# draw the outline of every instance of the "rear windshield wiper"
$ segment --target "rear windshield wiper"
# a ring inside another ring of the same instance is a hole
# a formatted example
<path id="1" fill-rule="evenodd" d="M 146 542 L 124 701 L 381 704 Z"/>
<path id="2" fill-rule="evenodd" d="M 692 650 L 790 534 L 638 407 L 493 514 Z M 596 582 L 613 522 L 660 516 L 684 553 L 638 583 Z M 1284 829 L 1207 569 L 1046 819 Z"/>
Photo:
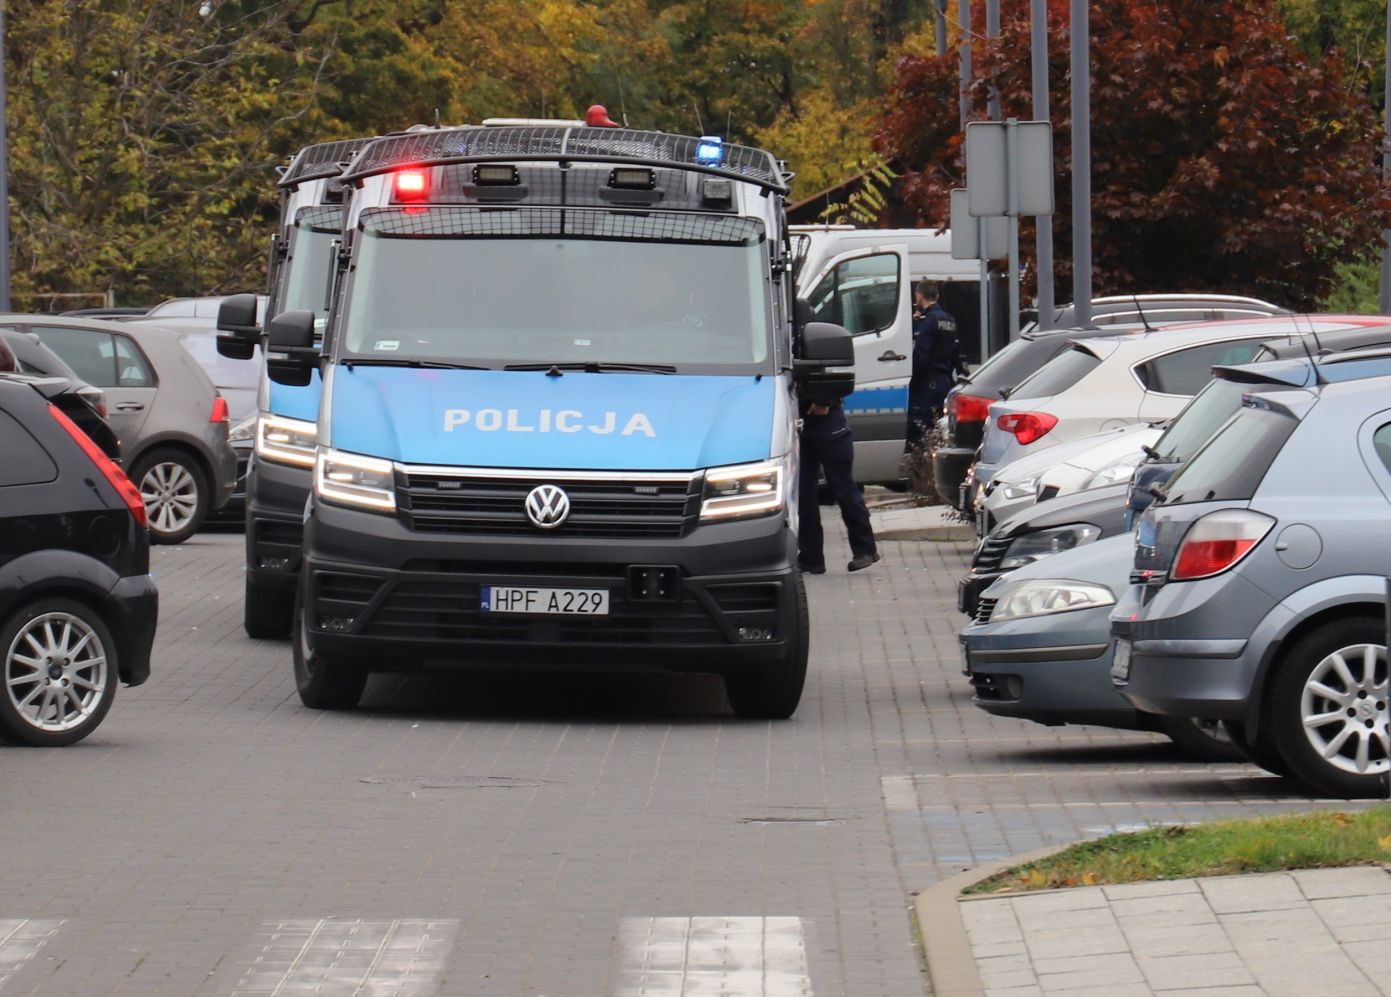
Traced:
<path id="1" fill-rule="evenodd" d="M 565 371 L 598 372 L 621 371 L 667 374 L 676 374 L 677 367 L 671 365 L 590 361 L 574 361 L 572 362 L 532 363 L 510 364 L 505 366 L 503 370 L 516 371 L 542 370 L 554 376 L 560 376 Z"/>
<path id="2" fill-rule="evenodd" d="M 373 357 L 369 358 L 355 357 L 343 358 L 342 363 L 350 368 L 357 365 L 441 369 L 454 369 L 483 370 L 492 369 L 485 366 L 440 361 L 398 358 L 387 358 Z"/>

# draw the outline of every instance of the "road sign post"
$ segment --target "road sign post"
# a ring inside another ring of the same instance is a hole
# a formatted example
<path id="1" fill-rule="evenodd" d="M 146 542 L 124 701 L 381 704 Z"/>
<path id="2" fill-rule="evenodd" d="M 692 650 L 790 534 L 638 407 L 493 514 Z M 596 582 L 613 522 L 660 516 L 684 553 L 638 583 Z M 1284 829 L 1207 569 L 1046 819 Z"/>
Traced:
<path id="1" fill-rule="evenodd" d="M 964 260 L 979 259 L 979 303 L 980 311 L 979 330 L 982 362 L 989 354 L 989 260 L 1008 256 L 1008 235 L 1005 218 L 1000 216 L 972 217 L 969 208 L 969 191 L 963 187 L 951 190 L 950 222 L 952 237 L 951 258 Z"/>

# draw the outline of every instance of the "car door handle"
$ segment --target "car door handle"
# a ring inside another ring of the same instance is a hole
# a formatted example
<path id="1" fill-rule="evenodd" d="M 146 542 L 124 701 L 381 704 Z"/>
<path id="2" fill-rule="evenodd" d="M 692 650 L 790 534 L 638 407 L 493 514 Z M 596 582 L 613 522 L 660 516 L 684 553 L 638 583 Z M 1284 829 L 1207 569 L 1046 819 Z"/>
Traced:
<path id="1" fill-rule="evenodd" d="M 114 406 L 116 411 L 125 412 L 134 412 L 143 410 L 145 407 L 144 403 L 132 402 L 119 403 Z"/>
<path id="2" fill-rule="evenodd" d="M 887 350 L 876 359 L 881 362 L 893 362 L 900 361 L 907 359 L 905 355 L 891 350 Z"/>

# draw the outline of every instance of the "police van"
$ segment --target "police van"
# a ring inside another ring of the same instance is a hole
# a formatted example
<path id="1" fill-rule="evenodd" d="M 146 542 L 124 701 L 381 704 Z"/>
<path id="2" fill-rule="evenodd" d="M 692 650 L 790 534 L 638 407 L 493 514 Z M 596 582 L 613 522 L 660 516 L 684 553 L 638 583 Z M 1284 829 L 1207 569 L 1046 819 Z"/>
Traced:
<path id="1" fill-rule="evenodd" d="M 288 637 L 300 559 L 304 510 L 311 488 L 321 381 L 315 370 L 304 385 L 269 381 L 263 364 L 253 455 L 247 481 L 244 627 L 249 637 Z M 281 219 L 271 244 L 266 315 L 305 309 L 314 315 L 315 340 L 321 339 L 328 317 L 330 267 L 343 227 L 343 189 L 339 175 L 368 138 L 316 144 L 300 150 L 280 177 Z M 224 298 L 218 314 L 218 352 L 235 359 L 251 359 L 263 334 L 256 317 L 256 295 L 244 294 Z"/>
<path id="2" fill-rule="evenodd" d="M 270 378 L 283 386 L 322 381 L 293 638 L 296 688 L 311 708 L 350 708 L 358 702 L 370 671 L 494 665 L 667 668 L 720 673 L 735 711 L 748 717 L 789 717 L 800 699 L 808 653 L 807 601 L 795 560 L 798 403 L 835 401 L 853 389 L 851 336 L 839 326 L 813 321 L 794 295 L 783 168 L 768 152 L 707 139 L 601 126 L 458 127 L 382 138 L 365 145 L 342 175 L 345 207 L 323 343 L 316 343 L 314 310 L 286 309 L 267 322 Z"/>
<path id="3" fill-rule="evenodd" d="M 957 322 L 957 335 L 964 357 L 979 361 L 980 340 L 979 261 L 952 259 L 949 234 L 927 229 L 859 229 L 845 225 L 798 225 L 792 227 L 798 292 L 809 301 L 814 318 L 845 326 L 854 338 L 856 389 L 843 403 L 855 439 L 855 479 L 862 483 L 894 482 L 901 478 L 908 418 L 908 387 L 911 376 L 913 290 L 917 280 L 930 279 L 940 284 L 942 304 Z"/>

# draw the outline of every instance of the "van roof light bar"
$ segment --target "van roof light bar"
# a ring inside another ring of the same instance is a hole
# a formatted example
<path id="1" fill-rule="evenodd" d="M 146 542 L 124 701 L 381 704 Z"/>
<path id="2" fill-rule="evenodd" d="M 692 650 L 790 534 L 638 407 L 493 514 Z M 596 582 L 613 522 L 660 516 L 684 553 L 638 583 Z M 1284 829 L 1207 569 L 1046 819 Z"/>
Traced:
<path id="1" fill-rule="evenodd" d="M 277 181 L 280 187 L 292 187 L 304 182 L 338 176 L 350 162 L 355 154 L 374 139 L 367 137 L 323 143 L 306 147 L 300 150 Z"/>
<path id="2" fill-rule="evenodd" d="M 463 127 L 423 133 L 382 137 L 365 146 L 342 175 L 345 181 L 354 181 L 407 166 L 418 167 L 497 160 L 516 161 L 585 161 L 671 167 L 733 178 L 776 193 L 787 193 L 786 182 L 775 158 L 767 150 L 724 144 L 719 162 L 711 162 L 708 155 L 710 140 L 661 132 L 603 127 Z"/>

